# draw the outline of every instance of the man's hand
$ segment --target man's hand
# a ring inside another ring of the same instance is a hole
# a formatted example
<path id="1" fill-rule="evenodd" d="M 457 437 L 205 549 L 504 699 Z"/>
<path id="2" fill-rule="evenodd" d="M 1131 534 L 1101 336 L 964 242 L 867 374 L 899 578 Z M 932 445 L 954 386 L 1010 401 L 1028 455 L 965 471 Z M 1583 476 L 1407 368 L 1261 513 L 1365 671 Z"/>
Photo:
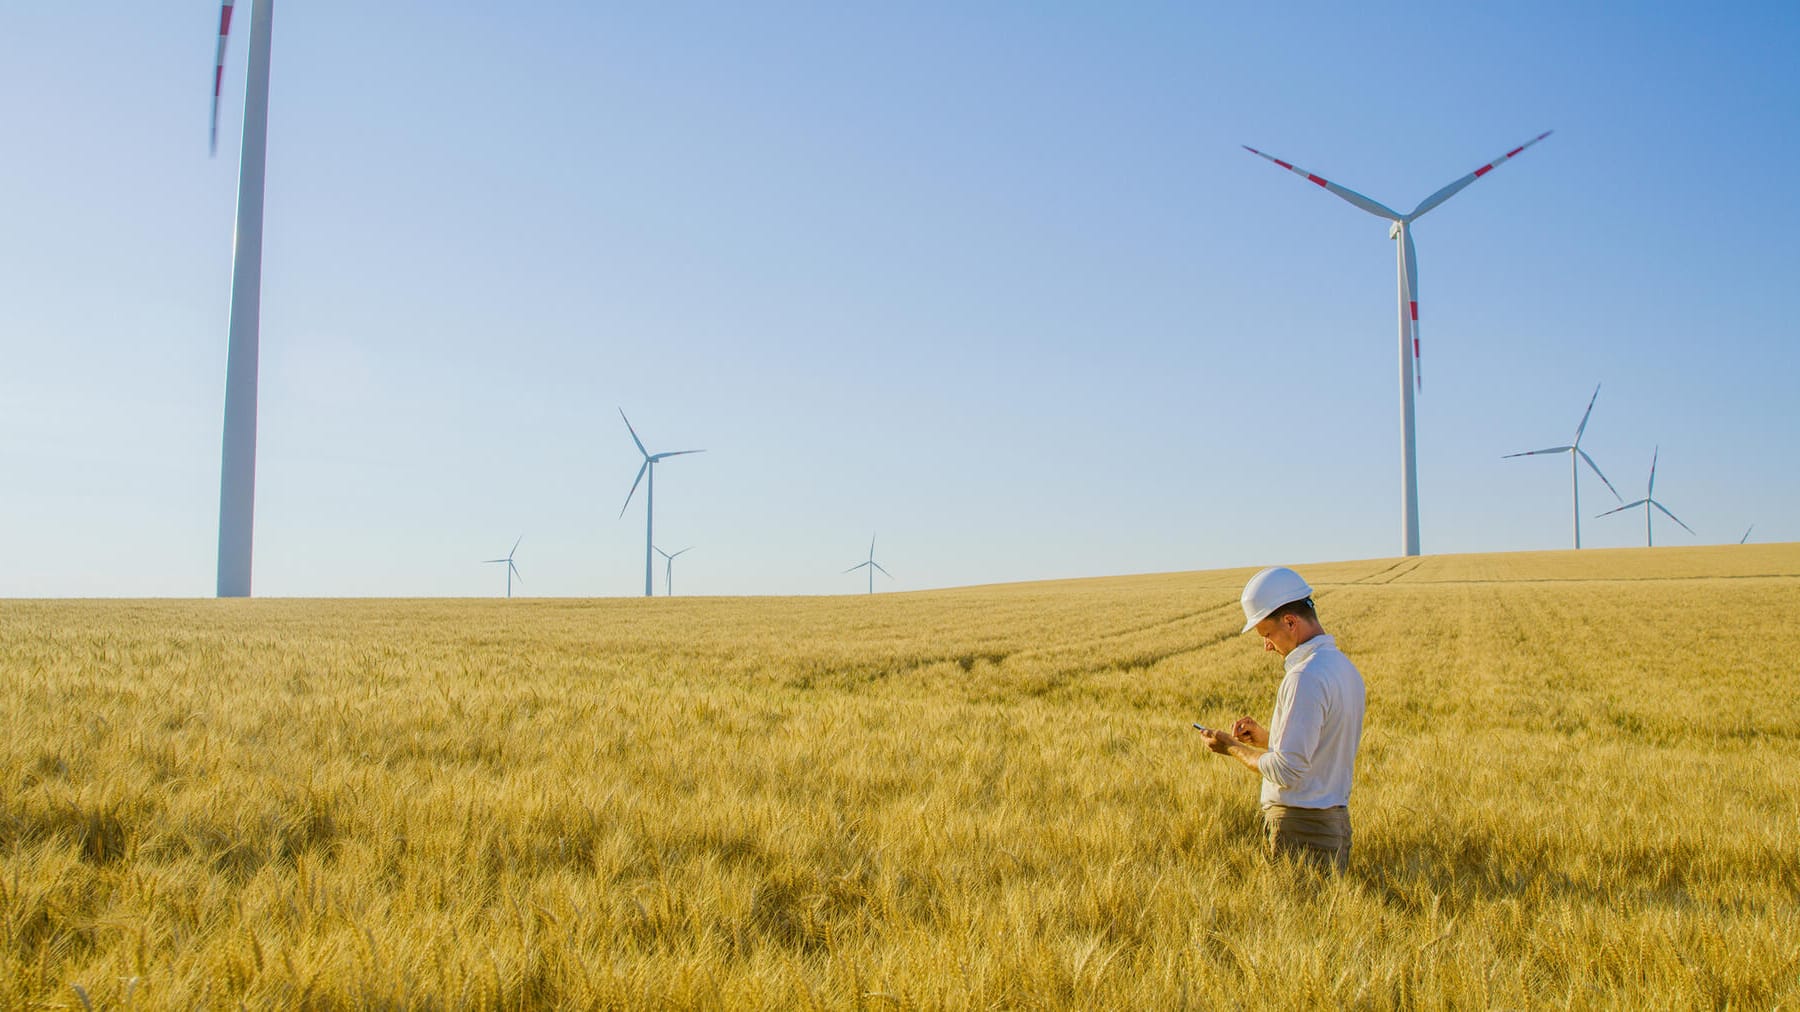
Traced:
<path id="1" fill-rule="evenodd" d="M 1210 730 L 1201 731 L 1201 736 L 1210 750 L 1221 755 L 1229 755 L 1231 747 L 1241 743 L 1220 731 Z"/>
<path id="2" fill-rule="evenodd" d="M 1239 742 L 1257 747 L 1267 749 L 1269 740 L 1268 731 L 1249 716 L 1244 716 L 1237 719 L 1232 726 L 1232 736 Z"/>
<path id="3" fill-rule="evenodd" d="M 1205 744 L 1212 752 L 1235 759 L 1252 772 L 1259 772 L 1257 762 L 1264 749 L 1221 731 L 1207 730 L 1201 732 Z M 1266 732 L 1263 736 L 1266 742 Z"/>

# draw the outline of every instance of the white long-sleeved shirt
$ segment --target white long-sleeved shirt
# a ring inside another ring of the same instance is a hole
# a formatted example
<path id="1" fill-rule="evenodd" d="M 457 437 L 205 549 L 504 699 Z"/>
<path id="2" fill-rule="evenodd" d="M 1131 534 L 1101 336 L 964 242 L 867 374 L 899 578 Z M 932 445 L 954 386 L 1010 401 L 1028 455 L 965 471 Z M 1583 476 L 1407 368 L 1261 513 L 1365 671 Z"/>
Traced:
<path id="1" fill-rule="evenodd" d="M 1269 727 L 1269 749 L 1256 763 L 1262 776 L 1261 803 L 1265 808 L 1272 804 L 1304 808 L 1329 808 L 1347 804 L 1352 782 L 1354 761 L 1362 729 L 1365 705 L 1365 687 L 1359 671 L 1337 647 L 1333 637 L 1321 634 L 1296 647 L 1284 660 L 1285 670 Z"/>

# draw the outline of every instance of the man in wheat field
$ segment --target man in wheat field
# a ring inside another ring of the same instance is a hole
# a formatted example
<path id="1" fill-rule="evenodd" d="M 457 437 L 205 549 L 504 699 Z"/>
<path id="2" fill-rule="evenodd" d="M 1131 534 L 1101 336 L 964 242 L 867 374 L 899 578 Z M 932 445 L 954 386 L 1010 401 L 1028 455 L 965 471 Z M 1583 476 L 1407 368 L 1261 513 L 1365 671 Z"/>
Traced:
<path id="1" fill-rule="evenodd" d="M 1339 871 L 1347 867 L 1351 845 L 1351 824 L 1347 807 L 1364 716 L 1365 688 L 1360 674 L 1318 622 L 1310 586 L 1292 569 L 1274 566 L 1257 573 L 1247 584 L 1240 599 L 1247 620 L 1242 632 L 1254 631 L 1264 639 L 1264 649 L 1282 655 L 1285 669 L 1268 729 L 1246 715 L 1236 720 L 1229 735 L 1221 731 L 1202 731 L 1210 750 L 1234 758 L 1260 776 L 1267 851 L 1272 858 L 1289 857 Z"/>

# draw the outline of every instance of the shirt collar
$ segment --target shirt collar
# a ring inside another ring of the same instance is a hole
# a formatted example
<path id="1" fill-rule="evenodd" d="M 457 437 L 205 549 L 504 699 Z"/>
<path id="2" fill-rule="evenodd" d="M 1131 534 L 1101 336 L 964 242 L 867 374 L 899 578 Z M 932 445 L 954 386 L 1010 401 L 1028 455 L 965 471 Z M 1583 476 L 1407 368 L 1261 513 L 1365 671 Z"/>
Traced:
<path id="1" fill-rule="evenodd" d="M 1335 639 L 1329 634 L 1319 634 L 1298 646 L 1284 658 L 1284 668 L 1285 672 L 1291 672 L 1303 664 L 1319 649 L 1328 647 L 1335 649 Z"/>

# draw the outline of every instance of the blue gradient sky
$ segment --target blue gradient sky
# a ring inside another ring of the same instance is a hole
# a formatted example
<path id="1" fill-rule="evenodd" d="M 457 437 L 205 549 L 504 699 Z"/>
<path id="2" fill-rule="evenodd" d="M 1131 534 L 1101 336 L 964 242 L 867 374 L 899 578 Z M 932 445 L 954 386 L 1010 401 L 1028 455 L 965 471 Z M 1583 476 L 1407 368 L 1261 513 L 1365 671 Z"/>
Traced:
<path id="1" fill-rule="evenodd" d="M 521 535 L 522 594 L 615 595 L 642 590 L 642 504 L 618 516 L 639 459 L 616 413 L 623 406 L 653 450 L 707 448 L 658 471 L 658 543 L 697 548 L 677 563 L 677 588 L 692 593 L 852 593 L 871 532 L 896 588 L 1393 555 L 1400 549 L 1394 252 L 1383 223 L 1241 150 L 1249 143 L 1400 208 L 1547 128 L 1557 133 L 1418 222 L 1425 388 L 1418 404 L 1423 545 L 1429 553 L 1566 547 L 1567 464 L 1500 455 L 1568 441 L 1595 382 L 1605 382 L 1584 444 L 1628 499 L 1637 498 L 1659 444 L 1658 497 L 1700 533 L 1658 525 L 1659 544 L 1800 538 L 1799 324 L 1800 6 L 1780 4 L 1581 11 L 1573 5 L 1289 7 L 1204 12 L 1191 4 L 651 5 L 306 2 L 276 11 L 263 315 L 255 589 L 259 595 L 485 595 L 504 588 L 495 557 Z M 206 157 L 215 3 L 9 4 L 0 31 L 0 595 L 209 595 L 213 589 L 225 336 L 247 24 L 232 38 L 220 158 Z M 1585 522 L 1588 545 L 1642 544 L 1636 515 Z M 1614 504 L 1590 479 L 1585 513 Z"/>

